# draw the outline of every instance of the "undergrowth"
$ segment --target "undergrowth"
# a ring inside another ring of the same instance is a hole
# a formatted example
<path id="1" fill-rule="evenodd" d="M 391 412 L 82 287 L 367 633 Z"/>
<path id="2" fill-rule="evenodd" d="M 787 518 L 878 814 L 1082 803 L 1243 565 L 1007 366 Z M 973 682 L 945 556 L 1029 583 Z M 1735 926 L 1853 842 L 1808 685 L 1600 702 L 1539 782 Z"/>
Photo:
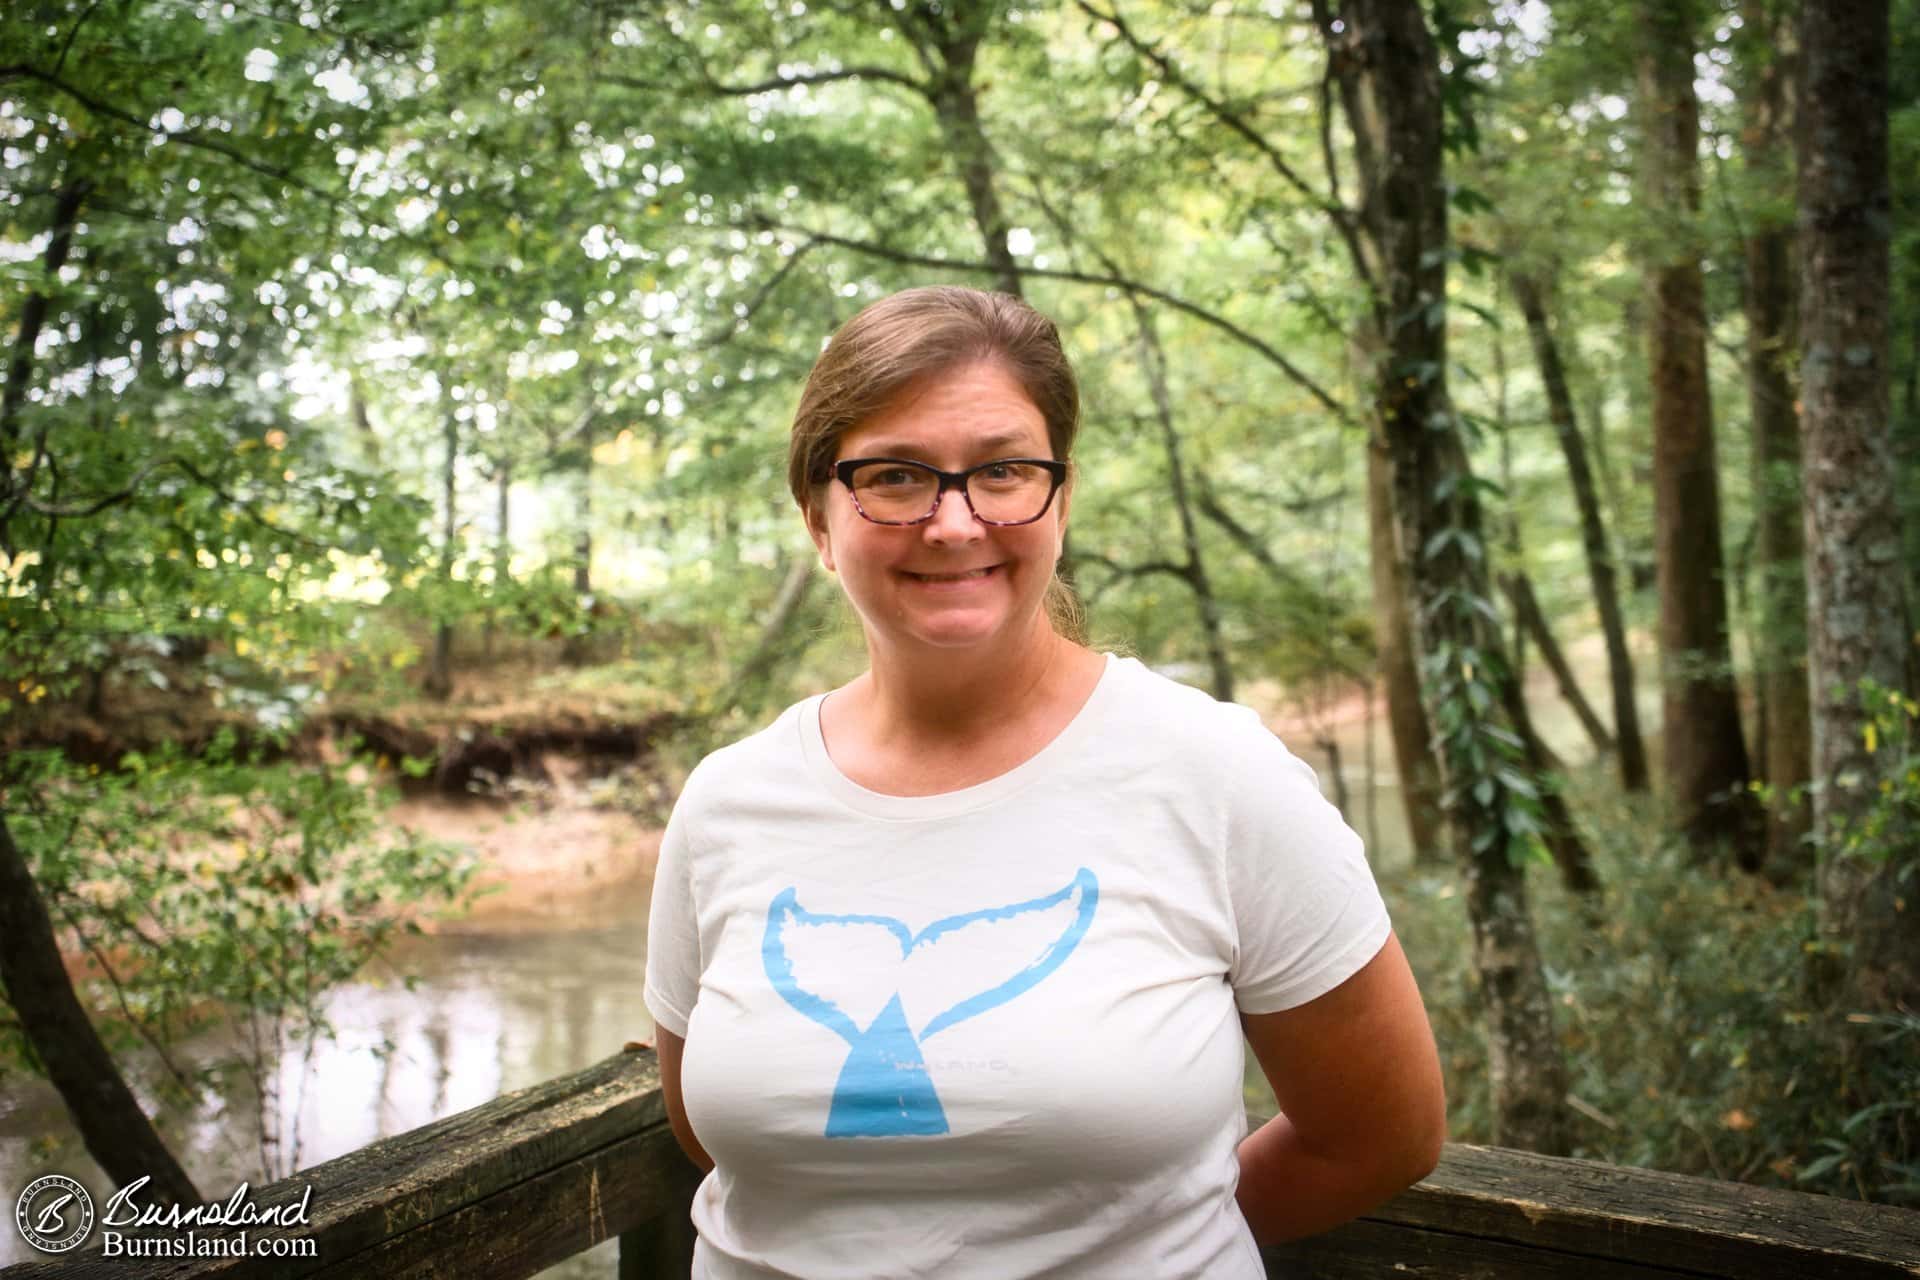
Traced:
<path id="1" fill-rule="evenodd" d="M 1892 1203 L 1920 1203 L 1920 1179 L 1912 1162 L 1920 1107 L 1920 1019 L 1876 1018 L 1818 1006 L 1809 992 L 1807 954 L 1815 934 L 1810 880 L 1779 888 L 1730 868 L 1698 865 L 1641 810 L 1596 780 L 1589 793 L 1573 797 L 1605 887 L 1598 902 L 1584 902 L 1561 886 L 1554 868 L 1537 864 L 1528 872 L 1532 911 L 1568 1071 L 1576 1157 Z M 1462 885 L 1450 867 L 1384 870 L 1379 877 L 1428 1006 L 1447 1079 L 1452 1140 L 1488 1144 L 1492 1131 L 1486 1055 Z M 1896 1041 L 1895 1051 L 1871 1055 L 1880 1078 L 1847 1086 L 1845 1046 L 1855 1037 Z"/>

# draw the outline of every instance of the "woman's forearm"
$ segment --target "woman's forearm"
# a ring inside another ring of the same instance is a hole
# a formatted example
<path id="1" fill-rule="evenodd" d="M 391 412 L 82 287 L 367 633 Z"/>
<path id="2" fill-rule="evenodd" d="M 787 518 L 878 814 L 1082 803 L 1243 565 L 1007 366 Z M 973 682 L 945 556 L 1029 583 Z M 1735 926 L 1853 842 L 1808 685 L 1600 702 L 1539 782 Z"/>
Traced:
<path id="1" fill-rule="evenodd" d="M 1240 1176 L 1236 1198 L 1258 1244 L 1265 1245 L 1318 1234 L 1367 1212 L 1431 1172 L 1439 1152 L 1428 1143 L 1405 1150 L 1372 1151 L 1348 1149 L 1324 1154 L 1309 1149 L 1283 1113 L 1248 1135 L 1239 1145 Z"/>

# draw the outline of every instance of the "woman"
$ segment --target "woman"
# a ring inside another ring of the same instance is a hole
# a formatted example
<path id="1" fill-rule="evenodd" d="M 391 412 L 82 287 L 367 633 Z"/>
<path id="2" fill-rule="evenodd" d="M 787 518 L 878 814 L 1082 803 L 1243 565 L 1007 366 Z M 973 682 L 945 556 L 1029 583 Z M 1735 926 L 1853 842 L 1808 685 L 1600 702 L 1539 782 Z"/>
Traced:
<path id="1" fill-rule="evenodd" d="M 1356 839 L 1298 761 L 1247 711 L 1078 643 L 1053 576 L 1069 518 L 1078 390 L 1053 324 L 1015 297 L 947 287 L 908 290 L 870 305 L 837 332 L 809 376 L 792 429 L 789 480 L 821 559 L 862 621 L 871 667 L 844 687 L 794 705 L 766 730 L 711 755 L 689 777 L 663 841 L 650 921 L 645 1000 L 655 1020 L 667 1110 L 681 1146 L 708 1174 L 695 1199 L 696 1277 L 1260 1277 L 1256 1244 L 1314 1233 L 1359 1214 L 1431 1170 L 1445 1132 L 1439 1067 L 1423 1007 Z M 1271 1082 L 1285 1114 L 1245 1137 L 1242 1033 Z"/>

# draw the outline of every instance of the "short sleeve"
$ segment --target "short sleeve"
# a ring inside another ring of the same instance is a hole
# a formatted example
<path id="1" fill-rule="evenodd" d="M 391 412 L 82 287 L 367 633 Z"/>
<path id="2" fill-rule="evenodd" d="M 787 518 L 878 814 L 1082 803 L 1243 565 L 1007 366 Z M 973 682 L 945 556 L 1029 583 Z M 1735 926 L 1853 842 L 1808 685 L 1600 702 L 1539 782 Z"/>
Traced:
<path id="1" fill-rule="evenodd" d="M 1301 1005 L 1337 987 L 1371 960 L 1386 943 L 1392 925 L 1357 835 L 1320 791 L 1313 770 L 1262 726 L 1235 737 L 1243 756 L 1226 774 L 1233 780 L 1227 802 L 1227 884 L 1238 939 L 1229 976 L 1240 1011 L 1253 1014 L 1277 1012 Z"/>
<path id="2" fill-rule="evenodd" d="M 702 967 L 697 913 L 691 890 L 690 780 L 673 810 L 661 842 L 649 910 L 643 1000 L 656 1025 L 683 1039 L 697 995 Z"/>

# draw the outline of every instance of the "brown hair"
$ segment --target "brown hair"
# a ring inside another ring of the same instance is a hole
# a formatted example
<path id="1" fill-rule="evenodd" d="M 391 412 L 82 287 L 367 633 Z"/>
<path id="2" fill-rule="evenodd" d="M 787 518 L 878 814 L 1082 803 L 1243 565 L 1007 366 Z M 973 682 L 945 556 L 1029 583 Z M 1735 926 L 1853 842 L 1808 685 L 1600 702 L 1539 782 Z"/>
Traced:
<path id="1" fill-rule="evenodd" d="M 837 329 L 809 373 L 797 407 L 790 436 L 788 476 L 790 488 L 803 513 L 811 511 L 821 488 L 831 480 L 831 468 L 843 434 L 876 414 L 911 384 L 985 360 L 999 364 L 1020 384 L 1045 421 L 1054 458 L 1069 462 L 1079 423 L 1079 385 L 1054 323 L 1018 296 L 944 284 L 907 289 L 870 303 Z M 1049 585 L 1045 604 L 1056 630 L 1071 639 L 1084 641 L 1084 620 L 1074 594 L 1056 577 Z"/>

